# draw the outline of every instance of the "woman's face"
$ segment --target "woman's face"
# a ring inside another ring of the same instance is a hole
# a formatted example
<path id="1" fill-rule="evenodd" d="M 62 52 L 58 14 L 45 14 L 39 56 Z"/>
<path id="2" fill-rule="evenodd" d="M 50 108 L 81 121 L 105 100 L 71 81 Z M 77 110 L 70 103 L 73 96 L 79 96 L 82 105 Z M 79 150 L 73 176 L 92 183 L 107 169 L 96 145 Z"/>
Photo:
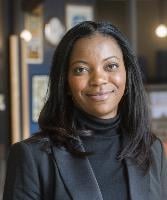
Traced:
<path id="1" fill-rule="evenodd" d="M 99 118 L 105 119 L 114 117 L 117 113 L 119 103 L 123 95 L 125 90 L 126 78 L 126 72 L 124 64 L 123 55 L 121 50 L 115 39 L 107 36 L 98 34 L 85 38 L 79 39 L 75 44 L 72 51 L 69 63 L 68 82 L 71 95 L 76 106 L 83 110 L 89 114 Z"/>

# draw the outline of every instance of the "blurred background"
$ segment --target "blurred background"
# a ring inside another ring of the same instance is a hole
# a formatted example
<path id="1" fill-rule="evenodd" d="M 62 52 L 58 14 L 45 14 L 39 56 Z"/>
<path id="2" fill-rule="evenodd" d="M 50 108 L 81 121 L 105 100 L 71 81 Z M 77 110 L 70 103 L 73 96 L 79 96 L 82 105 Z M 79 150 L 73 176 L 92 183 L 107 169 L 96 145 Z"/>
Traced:
<path id="1" fill-rule="evenodd" d="M 150 108 L 152 119 L 152 130 L 163 142 L 167 147 L 167 55 L 167 0 L 27 0 L 0 0 L 0 200 L 2 197 L 3 185 L 4 181 L 6 160 L 11 143 L 12 144 L 28 137 L 38 130 L 38 126 L 37 121 L 39 113 L 47 97 L 46 96 L 49 70 L 53 53 L 57 45 L 67 30 L 78 23 L 85 20 L 103 20 L 110 21 L 118 27 L 126 36 L 130 42 L 133 49 L 137 55 L 139 64 L 142 70 L 143 79 L 148 96 L 148 100 L 150 104 Z"/>

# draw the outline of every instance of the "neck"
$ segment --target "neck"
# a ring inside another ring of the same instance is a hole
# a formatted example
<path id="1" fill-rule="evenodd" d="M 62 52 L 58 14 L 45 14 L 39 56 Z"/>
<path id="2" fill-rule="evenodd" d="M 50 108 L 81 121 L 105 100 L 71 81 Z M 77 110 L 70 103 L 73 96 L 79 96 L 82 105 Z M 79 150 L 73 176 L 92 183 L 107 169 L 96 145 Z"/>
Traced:
<path id="1" fill-rule="evenodd" d="M 103 119 L 95 117 L 89 114 L 78 108 L 75 108 L 75 116 L 77 127 L 78 128 L 82 130 L 89 130 L 93 132 L 95 134 L 93 135 L 106 136 L 110 136 L 114 135 L 118 133 L 118 129 L 120 124 L 120 115 L 118 115 L 113 118 L 107 119 Z"/>

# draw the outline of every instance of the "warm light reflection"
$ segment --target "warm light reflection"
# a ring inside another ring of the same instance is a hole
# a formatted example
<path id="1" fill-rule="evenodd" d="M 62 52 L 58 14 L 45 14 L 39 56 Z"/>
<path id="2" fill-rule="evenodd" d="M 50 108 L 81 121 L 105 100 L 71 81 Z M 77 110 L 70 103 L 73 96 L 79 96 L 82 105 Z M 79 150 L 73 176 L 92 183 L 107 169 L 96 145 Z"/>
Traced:
<path id="1" fill-rule="evenodd" d="M 23 30 L 20 35 L 20 37 L 26 41 L 27 42 L 28 42 L 32 39 L 32 35 L 30 31 L 27 30 Z"/>
<path id="2" fill-rule="evenodd" d="M 167 29 L 166 25 L 162 24 L 161 24 L 156 28 L 155 32 L 158 37 L 163 38 L 167 36 Z"/>

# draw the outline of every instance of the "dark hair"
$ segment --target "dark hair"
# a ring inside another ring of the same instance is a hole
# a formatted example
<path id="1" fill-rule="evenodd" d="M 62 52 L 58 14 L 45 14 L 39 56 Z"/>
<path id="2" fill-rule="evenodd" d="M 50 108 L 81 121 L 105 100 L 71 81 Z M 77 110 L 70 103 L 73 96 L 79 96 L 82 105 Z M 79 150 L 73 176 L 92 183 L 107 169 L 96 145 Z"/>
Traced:
<path id="1" fill-rule="evenodd" d="M 57 47 L 53 57 L 53 61 L 50 73 L 49 92 L 48 98 L 39 116 L 39 125 L 42 132 L 48 134 L 55 143 L 57 145 L 64 145 L 69 151 L 75 155 L 85 156 L 87 153 L 81 151 L 74 145 L 77 140 L 78 132 L 75 127 L 73 110 L 74 106 L 70 96 L 68 94 L 68 85 L 67 81 L 68 65 L 70 54 L 75 43 L 80 38 L 87 37 L 97 33 L 115 38 L 122 51 L 127 75 L 126 88 L 126 93 L 123 97 L 119 106 L 119 110 L 121 114 L 121 123 L 122 133 L 127 137 L 127 142 L 118 156 L 118 159 L 122 160 L 126 158 L 129 158 L 136 162 L 140 167 L 147 171 L 149 169 L 151 162 L 151 153 L 150 148 L 153 141 L 153 137 L 150 131 L 150 123 L 146 97 L 142 81 L 141 74 L 136 58 L 131 49 L 125 36 L 114 26 L 108 22 L 98 22 L 86 21 L 77 25 L 67 32 Z"/>

